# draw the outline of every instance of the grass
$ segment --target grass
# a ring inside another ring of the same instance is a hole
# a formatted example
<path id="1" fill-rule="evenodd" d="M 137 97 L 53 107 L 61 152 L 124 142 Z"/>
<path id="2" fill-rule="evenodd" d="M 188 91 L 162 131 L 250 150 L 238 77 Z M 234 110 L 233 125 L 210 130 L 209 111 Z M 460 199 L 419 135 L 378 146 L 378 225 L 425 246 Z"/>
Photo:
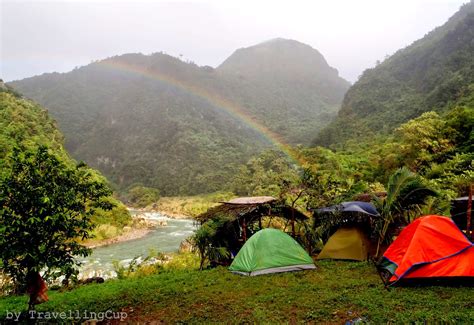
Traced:
<path id="1" fill-rule="evenodd" d="M 277 323 L 295 321 L 341 323 L 359 318 L 374 323 L 440 322 L 466 323 L 474 321 L 474 302 L 472 298 L 473 288 L 438 287 L 402 288 L 385 289 L 373 267 L 366 262 L 317 261 L 318 270 L 249 277 L 235 275 L 222 268 L 202 271 L 192 270 L 163 271 L 154 275 L 109 281 L 105 283 L 84 286 L 68 292 L 50 292 L 50 301 L 38 306 L 37 310 L 58 312 L 72 310 L 102 312 L 109 310 L 127 312 L 129 322 L 142 322 L 153 321 L 198 323 L 207 322 L 224 322 L 229 323 L 254 322 Z M 7 312 L 25 310 L 27 296 L 0 298 L 0 321 L 5 318 Z"/>

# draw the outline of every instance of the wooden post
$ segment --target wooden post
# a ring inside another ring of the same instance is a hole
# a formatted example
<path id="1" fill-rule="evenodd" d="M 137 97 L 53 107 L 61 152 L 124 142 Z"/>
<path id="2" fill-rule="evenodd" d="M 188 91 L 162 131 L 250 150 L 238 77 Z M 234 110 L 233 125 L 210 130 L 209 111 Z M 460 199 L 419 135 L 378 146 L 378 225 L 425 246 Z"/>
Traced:
<path id="1" fill-rule="evenodd" d="M 466 218 L 466 224 L 467 222 L 466 229 L 466 235 L 470 240 L 471 238 L 471 219 L 472 201 L 472 185 L 469 185 L 469 189 L 467 205 Z"/>
<path id="2" fill-rule="evenodd" d="M 243 239 L 244 243 L 245 243 L 247 239 L 246 228 L 246 221 L 244 216 L 243 221 Z"/>
<path id="3" fill-rule="evenodd" d="M 294 210 L 295 211 L 293 207 L 292 209 L 292 217 L 291 221 L 292 231 L 292 236 L 295 237 L 295 214 Z"/>
<path id="4" fill-rule="evenodd" d="M 273 216 L 272 215 L 272 211 L 271 206 L 269 206 L 269 210 L 268 215 L 269 222 L 267 224 L 267 228 L 270 227 Z"/>

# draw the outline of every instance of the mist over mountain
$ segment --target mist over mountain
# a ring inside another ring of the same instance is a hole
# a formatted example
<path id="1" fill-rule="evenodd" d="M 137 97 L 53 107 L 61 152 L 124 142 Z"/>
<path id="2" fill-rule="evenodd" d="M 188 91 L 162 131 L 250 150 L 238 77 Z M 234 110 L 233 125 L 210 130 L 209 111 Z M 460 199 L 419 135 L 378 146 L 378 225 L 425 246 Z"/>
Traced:
<path id="1" fill-rule="evenodd" d="M 336 113 L 343 97 L 351 84 L 338 76 L 337 70 L 329 66 L 324 58 L 318 51 L 307 45 L 293 40 L 275 39 L 254 46 L 237 50 L 215 70 L 230 84 L 226 95 L 242 105 L 246 110 L 258 118 L 261 123 L 278 134 L 282 135 L 285 140 L 291 144 L 309 144 L 311 140 L 310 132 L 318 131 L 333 119 Z"/>
<path id="2" fill-rule="evenodd" d="M 11 82 L 12 86 L 46 107 L 57 121 L 66 138 L 66 147 L 75 158 L 84 160 L 100 170 L 122 189 L 136 183 L 158 188 L 165 194 L 192 194 L 218 190 L 231 179 L 238 166 L 260 151 L 272 145 L 268 132 L 291 144 L 308 144 L 314 135 L 334 117 L 349 83 L 338 76 L 337 71 L 328 65 L 322 55 L 311 47 L 295 41 L 278 39 L 237 51 L 216 69 L 198 66 L 161 53 L 150 55 L 128 54 L 105 59 L 63 74 L 53 73 Z"/>
<path id="3" fill-rule="evenodd" d="M 443 25 L 433 30 L 424 37 L 396 53 L 374 68 L 366 70 L 361 77 L 348 91 L 344 98 L 342 106 L 336 119 L 317 136 L 313 144 L 327 146 L 344 142 L 351 139 L 359 139 L 381 133 L 388 133 L 399 125 L 428 111 L 445 112 L 457 104 L 463 104 L 464 98 L 470 98 L 474 92 L 474 1 L 465 5 Z"/>

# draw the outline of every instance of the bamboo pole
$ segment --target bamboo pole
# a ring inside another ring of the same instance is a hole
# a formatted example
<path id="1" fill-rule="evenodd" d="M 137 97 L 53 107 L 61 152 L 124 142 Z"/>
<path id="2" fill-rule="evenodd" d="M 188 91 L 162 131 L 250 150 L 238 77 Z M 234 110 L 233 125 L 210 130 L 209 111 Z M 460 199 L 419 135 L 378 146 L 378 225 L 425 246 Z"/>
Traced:
<path id="1" fill-rule="evenodd" d="M 295 214 L 294 210 L 295 211 L 293 207 L 292 209 L 292 216 L 291 220 L 292 234 L 293 238 L 295 238 Z"/>
<path id="2" fill-rule="evenodd" d="M 246 221 L 244 216 L 243 221 L 243 239 L 244 243 L 245 243 L 247 239 L 246 226 Z"/>

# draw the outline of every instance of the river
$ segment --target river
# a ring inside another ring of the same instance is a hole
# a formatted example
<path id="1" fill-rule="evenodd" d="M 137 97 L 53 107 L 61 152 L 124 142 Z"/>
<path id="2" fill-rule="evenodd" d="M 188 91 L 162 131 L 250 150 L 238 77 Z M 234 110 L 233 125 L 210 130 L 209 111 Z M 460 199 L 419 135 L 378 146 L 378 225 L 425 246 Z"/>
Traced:
<path id="1" fill-rule="evenodd" d="M 182 241 L 192 235 L 196 227 L 193 221 L 188 219 L 173 219 L 159 213 L 146 212 L 148 213 L 142 213 L 146 219 L 163 220 L 167 221 L 167 226 L 160 227 L 141 238 L 100 247 L 93 249 L 93 253 L 85 259 L 80 259 L 83 264 L 80 270 L 80 278 L 86 278 L 96 276 L 107 278 L 113 277 L 116 275 L 114 271 L 113 262 L 118 260 L 122 265 L 126 265 L 134 258 L 140 256 L 144 257 L 149 255 L 150 251 L 166 253 L 177 252 Z"/>

